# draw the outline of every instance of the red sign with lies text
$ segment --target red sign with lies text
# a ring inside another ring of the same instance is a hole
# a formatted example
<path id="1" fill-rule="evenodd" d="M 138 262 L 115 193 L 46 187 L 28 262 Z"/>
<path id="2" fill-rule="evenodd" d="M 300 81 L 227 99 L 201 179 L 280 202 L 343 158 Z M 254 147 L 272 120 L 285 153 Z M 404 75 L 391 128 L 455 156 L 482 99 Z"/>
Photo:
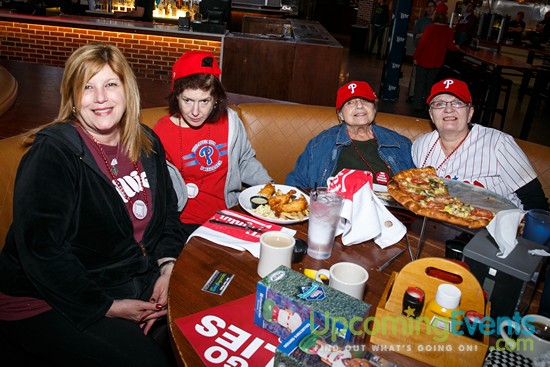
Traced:
<path id="1" fill-rule="evenodd" d="M 206 366 L 217 366 L 262 367 L 272 365 L 275 351 L 279 343 L 278 337 L 254 324 L 254 311 L 255 293 L 225 304 L 178 319 L 176 323 L 203 361 Z"/>

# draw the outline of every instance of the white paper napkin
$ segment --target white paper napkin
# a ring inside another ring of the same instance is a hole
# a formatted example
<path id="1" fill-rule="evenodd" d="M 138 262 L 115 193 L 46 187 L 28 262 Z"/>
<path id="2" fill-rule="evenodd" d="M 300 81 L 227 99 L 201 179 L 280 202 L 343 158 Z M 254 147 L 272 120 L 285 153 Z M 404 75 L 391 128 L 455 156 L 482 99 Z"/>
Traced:
<path id="1" fill-rule="evenodd" d="M 189 241 L 192 237 L 197 236 L 204 238 L 220 245 L 232 248 L 241 251 L 248 250 L 254 257 L 259 258 L 260 248 L 259 240 L 261 233 L 213 223 L 207 221 L 190 235 L 187 241 Z M 256 227 L 264 227 L 264 231 L 282 231 L 292 236 L 296 235 L 296 230 L 284 227 L 277 224 L 266 222 L 244 214 L 230 210 L 223 210 L 228 216 L 221 214 L 216 214 L 210 219 L 214 219 L 230 223 L 236 224 L 248 223 Z"/>
<path id="2" fill-rule="evenodd" d="M 519 224 L 526 213 L 520 209 L 511 209 L 499 211 L 487 226 L 487 229 L 496 242 L 499 249 L 497 256 L 501 258 L 506 258 L 511 253 L 518 243 L 517 238 L 517 233 Z"/>
<path id="3" fill-rule="evenodd" d="M 406 228 L 383 204 L 374 194 L 372 190 L 372 174 L 367 171 L 344 169 L 335 177 L 328 180 L 329 191 L 335 191 L 344 197 L 343 207 L 340 214 L 341 218 L 336 235 L 342 234 L 342 242 L 345 246 L 364 242 L 373 239 L 376 244 L 382 248 L 395 244 L 402 239 L 406 232 Z"/>
<path id="4" fill-rule="evenodd" d="M 531 249 L 533 250 L 528 250 L 528 253 L 531 255 L 533 255 L 545 257 L 549 257 L 550 255 L 550 253 L 545 250 L 539 249 Z"/>

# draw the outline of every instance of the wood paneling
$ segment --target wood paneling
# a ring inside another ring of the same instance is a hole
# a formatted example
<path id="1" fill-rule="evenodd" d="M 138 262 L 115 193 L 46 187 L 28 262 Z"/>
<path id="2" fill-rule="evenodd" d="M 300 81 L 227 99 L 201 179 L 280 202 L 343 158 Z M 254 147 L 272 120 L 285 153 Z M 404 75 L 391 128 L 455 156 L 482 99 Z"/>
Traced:
<path id="1" fill-rule="evenodd" d="M 334 106 L 343 51 L 336 41 L 337 46 L 315 39 L 311 42 L 265 36 L 239 33 L 235 33 L 225 36 L 223 48 L 223 68 L 222 80 L 224 85 L 229 92 L 307 104 Z"/>

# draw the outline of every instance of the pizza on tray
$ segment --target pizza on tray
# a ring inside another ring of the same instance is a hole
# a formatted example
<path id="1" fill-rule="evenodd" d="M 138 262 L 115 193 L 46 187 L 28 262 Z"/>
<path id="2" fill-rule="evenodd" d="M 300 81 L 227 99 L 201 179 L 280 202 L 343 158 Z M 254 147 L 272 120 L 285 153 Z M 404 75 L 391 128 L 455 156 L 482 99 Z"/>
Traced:
<path id="1" fill-rule="evenodd" d="M 387 186 L 389 194 L 400 204 L 415 214 L 439 220 L 453 224 L 470 228 L 481 228 L 487 226 L 495 214 L 487 209 L 477 207 L 464 203 L 459 199 L 450 195 L 447 187 L 438 175 L 433 167 L 424 167 L 405 170 L 394 175 Z"/>

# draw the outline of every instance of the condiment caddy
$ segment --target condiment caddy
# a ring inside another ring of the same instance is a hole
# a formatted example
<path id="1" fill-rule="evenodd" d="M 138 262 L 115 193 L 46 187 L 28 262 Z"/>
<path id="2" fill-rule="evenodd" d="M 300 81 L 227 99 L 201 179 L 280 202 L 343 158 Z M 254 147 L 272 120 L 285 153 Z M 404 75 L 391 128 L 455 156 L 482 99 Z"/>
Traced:
<path id="1" fill-rule="evenodd" d="M 377 307 L 374 321 L 371 328 L 370 342 L 380 346 L 382 350 L 388 350 L 403 354 L 415 359 L 434 366 L 457 367 L 482 365 L 488 348 L 489 336 L 484 334 L 483 340 L 477 340 L 471 337 L 440 329 L 430 325 L 425 313 L 430 317 L 437 308 L 436 296 L 439 286 L 445 284 L 442 288 L 448 290 L 456 287 L 460 295 L 460 300 L 456 310 L 462 312 L 462 317 L 466 311 L 474 310 L 484 315 L 490 315 L 490 302 L 486 302 L 481 286 L 473 274 L 467 269 L 456 262 L 441 258 L 423 258 L 407 264 L 399 273 L 395 272 L 391 275 Z M 416 318 L 409 312 L 410 318 L 404 314 L 404 298 L 410 298 L 411 287 L 422 289 L 424 295 L 421 316 Z M 435 274 L 434 269 L 451 275 L 449 279 L 462 279 L 459 283 L 451 283 L 447 280 L 434 277 L 428 274 Z M 447 314 L 449 310 L 443 310 L 443 317 Z"/>

